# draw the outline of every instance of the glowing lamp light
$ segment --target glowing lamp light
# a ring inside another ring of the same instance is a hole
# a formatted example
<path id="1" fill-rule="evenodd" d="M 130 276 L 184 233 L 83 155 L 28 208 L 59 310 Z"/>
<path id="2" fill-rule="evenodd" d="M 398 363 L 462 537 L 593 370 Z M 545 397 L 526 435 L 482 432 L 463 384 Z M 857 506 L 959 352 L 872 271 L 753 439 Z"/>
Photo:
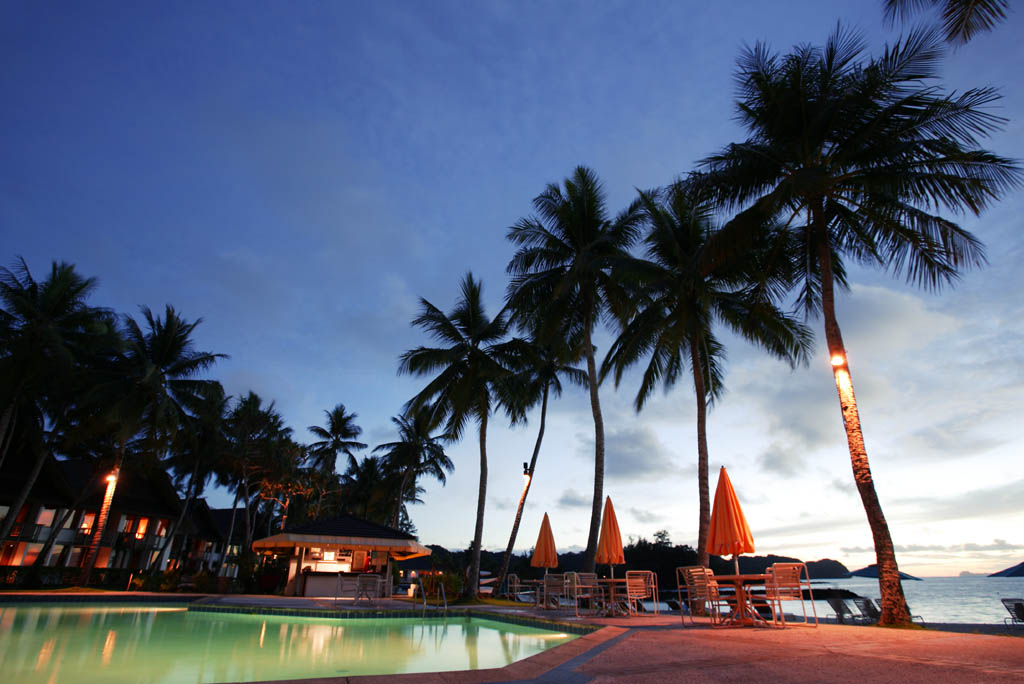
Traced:
<path id="1" fill-rule="evenodd" d="M 111 484 L 116 482 L 117 480 L 117 475 L 113 473 L 110 473 L 106 478 L 106 482 L 111 483 Z"/>
<path id="2" fill-rule="evenodd" d="M 842 366 L 845 362 L 845 358 L 840 354 L 836 354 L 831 357 L 831 365 L 835 367 Z"/>
<path id="3" fill-rule="evenodd" d="M 523 472 L 524 484 L 528 484 L 530 480 L 530 476 L 528 464 L 527 462 L 523 462 Z"/>

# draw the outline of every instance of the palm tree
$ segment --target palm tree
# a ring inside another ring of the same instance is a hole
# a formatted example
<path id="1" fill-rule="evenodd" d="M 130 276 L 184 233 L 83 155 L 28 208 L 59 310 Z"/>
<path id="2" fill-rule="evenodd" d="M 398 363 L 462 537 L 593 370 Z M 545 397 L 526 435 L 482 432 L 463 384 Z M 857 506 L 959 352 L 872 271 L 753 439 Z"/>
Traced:
<path id="1" fill-rule="evenodd" d="M 657 193 L 640 193 L 640 205 L 649 230 L 644 241 L 647 259 L 628 263 L 628 272 L 639 284 L 636 312 L 611 347 L 601 370 L 602 379 L 613 368 L 617 387 L 625 369 L 650 356 L 634 404 L 638 413 L 658 384 L 671 389 L 689 365 L 696 398 L 697 420 L 699 518 L 698 554 L 701 565 L 708 566 L 707 538 L 710 526 L 710 505 L 706 422 L 707 406 L 722 394 L 724 347 L 713 327 L 720 322 L 768 352 L 789 362 L 806 361 L 813 337 L 808 329 L 783 314 L 771 299 L 786 290 L 788 270 L 766 275 L 759 267 L 767 260 L 754 250 L 730 261 L 719 260 L 707 247 L 714 230 L 712 219 L 714 207 L 693 184 L 679 181 L 669 187 L 662 201 Z"/>
<path id="2" fill-rule="evenodd" d="M 390 476 L 385 467 L 384 458 L 377 456 L 367 456 L 358 461 L 352 456 L 348 454 L 346 471 L 342 474 L 341 479 L 344 495 L 343 503 L 345 510 L 352 514 L 380 524 L 386 524 L 390 518 L 392 492 L 397 484 Z"/>
<path id="3" fill-rule="evenodd" d="M 508 292 L 509 305 L 514 311 L 543 316 L 544 323 L 541 328 L 543 338 L 564 339 L 577 335 L 583 337 L 583 354 L 586 358 L 589 394 L 595 429 L 595 465 L 593 502 L 584 566 L 587 571 L 593 571 L 603 498 L 605 436 L 598 391 L 598 374 L 592 335 L 597 324 L 609 313 L 622 314 L 626 300 L 622 286 L 612 274 L 613 265 L 629 258 L 627 250 L 638 236 L 639 215 L 635 205 L 611 219 L 607 213 L 603 188 L 592 170 L 581 166 L 564 183 L 564 189 L 552 183 L 532 201 L 538 216 L 522 219 L 509 229 L 507 238 L 520 247 L 506 268 L 512 277 Z"/>
<path id="4" fill-rule="evenodd" d="M 0 268 L 0 430 L 0 464 L 20 432 L 23 451 L 34 457 L 33 466 L 0 529 L 0 540 L 7 537 L 38 476 L 49 451 L 48 444 L 55 442 L 71 399 L 70 386 L 77 383 L 82 370 L 96 358 L 115 349 L 119 341 L 112 314 L 108 310 L 90 306 L 85 302 L 97 285 L 95 278 L 83 278 L 70 264 L 53 262 L 48 276 L 41 282 L 34 279 L 24 259 L 19 259 L 13 269 Z M 46 425 L 49 420 L 51 431 L 47 436 Z"/>
<path id="5" fill-rule="evenodd" d="M 183 429 L 178 432 L 166 463 L 175 471 L 175 484 L 180 487 L 188 476 L 182 508 L 176 521 L 166 536 L 159 557 L 154 565 L 158 568 L 164 568 L 174 537 L 179 530 L 192 502 L 202 494 L 207 482 L 222 465 L 227 453 L 228 443 L 224 429 L 230 397 L 225 394 L 223 387 L 219 382 L 213 381 L 200 392 L 200 402 L 195 411 L 195 415 L 185 415 Z"/>
<path id="6" fill-rule="evenodd" d="M 1000 96 L 989 87 L 947 96 L 930 83 L 943 52 L 941 36 L 932 31 L 915 31 L 877 58 L 861 64 L 864 41 L 838 27 L 824 47 L 802 46 L 780 59 L 761 44 L 744 52 L 739 62 L 739 116 L 751 135 L 703 161 L 718 196 L 736 206 L 752 203 L 719 232 L 719 244 L 741 250 L 769 218 L 779 218 L 799 250 L 802 285 L 798 299 L 807 312 L 820 311 L 824 317 L 826 341 L 841 408 L 855 480 L 873 533 L 883 605 L 882 624 L 910 623 L 891 538 L 874 486 L 854 395 L 849 361 L 835 314 L 835 285 L 844 286 L 843 255 L 906 276 L 909 281 L 933 290 L 955 282 L 962 269 L 985 263 L 982 245 L 959 225 L 934 213 L 941 208 L 978 213 L 1007 190 L 1020 184 L 1020 169 L 1009 160 L 977 148 L 977 138 L 997 129 L 1003 120 L 984 110 Z"/>
<path id="7" fill-rule="evenodd" d="M 333 472 L 336 468 L 337 457 L 343 453 L 352 457 L 352 449 L 365 449 L 368 445 L 354 440 L 362 434 L 362 429 L 354 422 L 358 415 L 354 413 L 347 413 L 344 404 L 337 404 L 332 410 L 324 412 L 327 418 L 326 427 L 312 426 L 307 428 L 313 435 L 321 440 L 310 445 L 311 453 L 313 457 L 313 465 L 326 473 Z"/>
<path id="8" fill-rule="evenodd" d="M 141 437 L 140 445 L 157 457 L 164 452 L 187 420 L 200 408 L 204 392 L 209 392 L 213 381 L 195 378 L 225 355 L 193 350 L 192 334 L 203 319 L 187 322 L 168 304 L 164 317 L 154 316 L 148 307 L 141 308 L 147 327 L 145 333 L 133 318 L 126 316 L 124 334 L 126 349 L 99 376 L 95 389 L 86 399 L 87 403 L 97 407 L 102 420 L 110 425 L 116 438 L 117 451 L 104 500 L 82 568 L 81 583 L 86 584 L 98 550 L 128 443 L 137 434 Z"/>
<path id="9" fill-rule="evenodd" d="M 417 480 L 422 476 L 430 476 L 439 481 L 443 486 L 446 482 L 446 473 L 452 472 L 454 466 L 444 450 L 445 435 L 431 435 L 435 426 L 433 412 L 427 407 L 421 409 L 410 416 L 393 417 L 392 421 L 398 429 L 399 441 L 380 444 L 374 449 L 374 453 L 381 452 L 387 468 L 398 474 L 400 483 L 395 494 L 395 503 L 391 526 L 397 528 L 399 524 L 400 514 L 411 488 L 415 490 Z"/>
<path id="10" fill-rule="evenodd" d="M 1009 4 L 1007 0 L 885 0 L 885 17 L 892 24 L 898 19 L 905 20 L 929 5 L 941 8 L 942 20 L 942 28 L 947 42 L 957 44 L 965 44 L 980 32 L 993 30 L 995 24 L 1005 19 Z"/>
<path id="11" fill-rule="evenodd" d="M 413 325 L 420 326 L 445 347 L 418 347 L 403 353 L 398 373 L 419 375 L 438 374 L 403 408 L 406 414 L 414 414 L 429 405 L 433 414 L 432 423 L 446 420 L 445 431 L 454 442 L 460 439 L 469 420 L 477 421 L 479 437 L 480 471 L 477 512 L 468 585 L 466 591 L 468 597 L 475 598 L 478 592 L 481 548 L 487 480 L 487 463 L 486 440 L 488 419 L 495 404 L 494 384 L 508 373 L 497 359 L 498 347 L 508 329 L 507 316 L 504 310 L 492 319 L 486 315 L 482 300 L 482 286 L 468 272 L 461 285 L 461 294 L 453 310 L 447 315 L 425 299 L 421 299 L 422 312 L 413 321 Z"/>
<path id="12" fill-rule="evenodd" d="M 540 412 L 538 430 L 530 461 L 524 464 L 524 485 L 517 507 L 512 528 L 495 586 L 500 589 L 504 584 L 527 498 L 534 479 L 536 466 L 545 432 L 549 395 L 561 396 L 563 378 L 576 385 L 586 388 L 588 381 L 587 373 L 571 365 L 577 362 L 582 354 L 580 340 L 558 342 L 551 340 L 540 342 L 535 319 L 531 339 L 515 338 L 506 345 L 508 358 L 507 365 L 514 371 L 498 388 L 508 397 L 502 402 L 512 409 L 513 422 L 526 422 L 526 413 L 540 403 Z M 523 312 L 520 318 L 526 317 L 527 312 Z"/>

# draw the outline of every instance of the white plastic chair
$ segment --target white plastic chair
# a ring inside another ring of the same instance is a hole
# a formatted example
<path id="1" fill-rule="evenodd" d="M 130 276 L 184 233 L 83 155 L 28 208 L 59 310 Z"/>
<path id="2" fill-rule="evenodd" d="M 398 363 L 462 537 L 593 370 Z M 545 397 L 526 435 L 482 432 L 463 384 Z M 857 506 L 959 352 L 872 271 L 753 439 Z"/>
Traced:
<path id="1" fill-rule="evenodd" d="M 765 596 L 773 615 L 773 622 L 781 623 L 782 627 L 786 625 L 785 614 L 782 608 L 782 601 L 800 601 L 804 619 L 804 624 L 809 624 L 804 596 L 804 590 L 806 589 L 814 618 L 814 627 L 819 626 L 808 572 L 805 563 L 775 563 L 767 571 L 768 578 L 765 585 Z"/>

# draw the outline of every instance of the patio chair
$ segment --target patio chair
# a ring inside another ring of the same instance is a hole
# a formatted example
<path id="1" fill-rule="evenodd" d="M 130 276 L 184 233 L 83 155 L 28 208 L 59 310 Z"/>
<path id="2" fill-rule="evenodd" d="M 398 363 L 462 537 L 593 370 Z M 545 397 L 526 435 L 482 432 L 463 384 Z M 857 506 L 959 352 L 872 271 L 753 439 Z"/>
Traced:
<path id="1" fill-rule="evenodd" d="M 800 601 L 804 620 L 804 624 L 809 624 L 804 596 L 805 587 L 808 593 L 814 619 L 814 627 L 819 626 L 808 573 L 805 563 L 775 563 L 769 568 L 767 573 L 768 577 L 765 584 L 765 597 L 771 609 L 774 622 L 781 622 L 782 627 L 786 626 L 785 613 L 782 608 L 782 601 Z"/>
<path id="2" fill-rule="evenodd" d="M 563 574 L 548 573 L 544 577 L 542 589 L 543 593 L 541 601 L 544 608 L 559 608 L 561 601 L 565 596 L 565 582 Z"/>
<path id="3" fill-rule="evenodd" d="M 720 606 L 725 602 L 720 594 L 718 584 L 711 569 L 700 566 L 676 567 L 677 587 L 682 601 L 682 588 L 686 587 L 686 597 L 685 601 L 691 618 L 691 624 L 695 624 L 694 615 L 699 605 L 702 611 L 706 610 L 710 617 L 712 624 L 721 622 Z M 685 625 L 685 611 L 681 611 L 681 621 Z"/>
<path id="4" fill-rule="evenodd" d="M 594 578 L 594 583 L 584 582 L 581 575 L 585 573 L 568 572 L 564 574 L 565 580 L 565 594 L 569 601 L 573 604 L 576 616 L 579 617 L 579 607 L 581 602 L 586 602 L 590 609 L 596 612 L 599 600 L 601 596 L 600 588 L 596 582 L 596 574 L 590 573 Z"/>
<path id="5" fill-rule="evenodd" d="M 1004 623 L 1007 627 L 1018 626 L 1024 626 L 1024 599 L 1020 598 L 1002 598 L 1001 601 L 1011 616 L 1004 619 Z"/>
<path id="6" fill-rule="evenodd" d="M 657 583 L 656 575 L 651 571 L 642 571 L 626 571 L 627 604 L 631 614 L 637 614 L 643 606 L 641 602 L 649 598 L 653 601 L 653 614 L 659 614 Z"/>
<path id="7" fill-rule="evenodd" d="M 382 578 L 374 574 L 360 574 L 357 579 L 356 590 L 356 601 L 364 597 L 372 605 L 375 598 L 379 598 Z"/>
<path id="8" fill-rule="evenodd" d="M 506 595 L 511 599 L 515 601 L 519 601 L 520 581 L 517 574 L 510 573 L 506 577 Z"/>

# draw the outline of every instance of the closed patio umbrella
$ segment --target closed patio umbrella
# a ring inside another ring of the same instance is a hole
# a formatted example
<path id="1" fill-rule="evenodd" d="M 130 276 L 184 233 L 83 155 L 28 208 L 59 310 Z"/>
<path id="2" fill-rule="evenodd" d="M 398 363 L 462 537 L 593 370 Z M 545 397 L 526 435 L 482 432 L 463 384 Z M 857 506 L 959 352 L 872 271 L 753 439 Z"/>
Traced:
<path id="1" fill-rule="evenodd" d="M 612 566 L 625 563 L 621 535 L 610 496 L 606 498 L 595 561 L 598 565 L 606 563 Z M 611 573 L 614 578 L 614 570 L 611 566 Z"/>
<path id="2" fill-rule="evenodd" d="M 548 516 L 545 512 L 535 548 L 529 564 L 533 567 L 554 568 L 558 567 L 558 558 Z"/>
<path id="3" fill-rule="evenodd" d="M 738 555 L 742 553 L 751 553 L 755 551 L 754 541 L 736 494 L 724 465 L 720 471 L 710 523 L 710 529 L 706 548 L 709 553 L 722 556 L 732 553 L 734 559 L 736 574 L 739 574 Z"/>

